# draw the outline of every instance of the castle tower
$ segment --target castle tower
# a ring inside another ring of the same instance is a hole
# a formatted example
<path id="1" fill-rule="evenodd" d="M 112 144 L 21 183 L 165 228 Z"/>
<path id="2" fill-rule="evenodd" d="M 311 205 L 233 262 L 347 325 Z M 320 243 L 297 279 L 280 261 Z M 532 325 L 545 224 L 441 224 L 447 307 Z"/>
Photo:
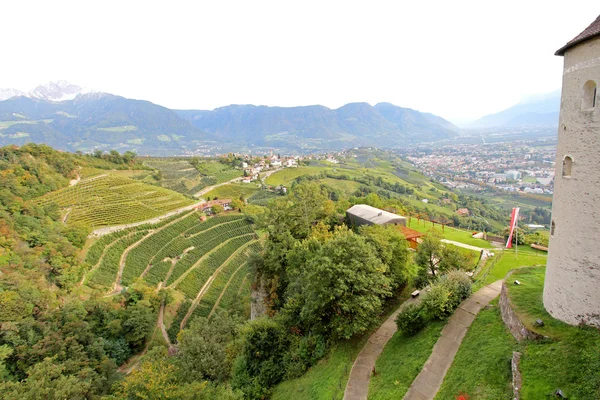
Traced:
<path id="1" fill-rule="evenodd" d="M 550 241 L 543 299 L 545 308 L 554 317 L 571 324 L 577 324 L 583 320 L 588 323 L 600 326 L 600 91 L 596 90 L 600 82 L 600 16 L 587 28 L 555 53 L 564 57 L 564 66 L 558 139 Z"/>

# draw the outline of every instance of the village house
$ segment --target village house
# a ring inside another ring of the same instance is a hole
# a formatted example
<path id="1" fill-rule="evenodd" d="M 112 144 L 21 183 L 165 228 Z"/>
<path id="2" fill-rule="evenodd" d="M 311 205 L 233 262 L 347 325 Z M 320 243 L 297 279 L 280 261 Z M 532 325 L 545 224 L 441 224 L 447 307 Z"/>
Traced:
<path id="1" fill-rule="evenodd" d="M 211 214 L 212 212 L 212 207 L 216 205 L 221 205 L 225 211 L 232 210 L 231 204 L 232 200 L 227 198 L 228 199 L 218 199 L 209 201 L 199 206 L 200 207 L 201 207 L 203 212 L 207 214 Z"/>
<path id="2" fill-rule="evenodd" d="M 466 208 L 458 208 L 456 212 L 459 216 L 464 217 L 466 217 L 470 215 L 470 213 L 468 209 Z"/>

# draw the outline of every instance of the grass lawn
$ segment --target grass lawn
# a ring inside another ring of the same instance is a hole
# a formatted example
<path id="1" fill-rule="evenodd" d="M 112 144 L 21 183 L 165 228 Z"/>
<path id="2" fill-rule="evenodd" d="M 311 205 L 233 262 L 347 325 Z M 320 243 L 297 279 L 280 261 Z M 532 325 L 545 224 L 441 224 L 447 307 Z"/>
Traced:
<path id="1" fill-rule="evenodd" d="M 597 329 L 574 327 L 552 318 L 544 309 L 542 299 L 545 268 L 524 268 L 513 273 L 514 277 L 523 284 L 509 286 L 510 299 L 521 320 L 528 328 L 550 338 L 545 340 L 528 342 L 521 361 L 521 370 L 523 377 L 522 400 L 534 400 L 548 397 L 559 387 L 569 399 L 600 399 L 600 333 Z M 533 327 L 533 320 L 540 318 L 545 322 L 543 327 Z"/>
<path id="2" fill-rule="evenodd" d="M 500 258 L 496 263 L 485 279 L 484 284 L 489 284 L 494 282 L 499 279 L 503 279 L 510 270 L 528 266 L 541 265 L 546 265 L 547 253 L 524 246 L 520 246 L 517 253 L 514 249 L 502 251 Z"/>
<path id="3" fill-rule="evenodd" d="M 510 399 L 512 394 L 511 380 L 512 376 L 510 361 L 517 343 L 503 323 L 498 305 L 498 300 L 493 300 L 491 308 L 484 308 L 480 312 L 470 328 L 452 364 L 436 397 L 438 400 L 454 399 L 460 394 L 466 394 L 471 399 Z"/>
<path id="4" fill-rule="evenodd" d="M 310 400 L 317 399 L 342 400 L 352 366 L 356 357 L 374 331 L 379 328 L 379 323 L 372 330 L 363 336 L 341 341 L 334 345 L 330 350 L 328 355 L 311 368 L 302 376 L 298 378 L 282 382 L 273 388 L 271 400 Z M 380 316 L 380 324 L 408 297 L 409 290 L 405 289 L 404 293 L 388 304 L 386 311 Z"/>
<path id="5" fill-rule="evenodd" d="M 445 227 L 443 234 L 443 238 L 482 248 L 494 248 L 487 240 L 473 238 L 471 232 L 449 227 Z M 434 225 L 430 222 L 421 220 L 420 222 L 415 218 L 411 218 L 411 222 L 410 225 L 407 224 L 410 228 L 420 232 L 424 232 L 425 233 L 434 229 L 437 231 L 442 232 L 442 227 L 438 224 Z"/>
<path id="6" fill-rule="evenodd" d="M 216 197 L 221 198 L 219 199 L 226 198 L 237 199 L 242 195 L 245 199 L 259 190 L 255 184 L 241 183 L 234 183 L 220 186 L 201 196 L 206 199 L 210 197 L 212 200 Z"/>
<path id="7" fill-rule="evenodd" d="M 432 349 L 438 339 L 446 321 L 431 322 L 420 332 L 410 338 L 397 331 L 387 344 L 376 362 L 376 375 L 371 377 L 369 389 L 369 400 L 394 399 L 401 399 L 405 394 L 431 354 Z"/>

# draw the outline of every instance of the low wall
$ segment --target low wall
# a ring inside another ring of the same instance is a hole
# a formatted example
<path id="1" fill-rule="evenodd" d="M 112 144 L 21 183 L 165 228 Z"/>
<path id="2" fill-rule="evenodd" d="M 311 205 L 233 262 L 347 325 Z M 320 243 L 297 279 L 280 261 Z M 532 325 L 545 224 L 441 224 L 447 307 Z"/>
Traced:
<path id="1" fill-rule="evenodd" d="M 513 398 L 513 400 L 520 400 L 520 390 L 522 386 L 522 377 L 519 368 L 521 356 L 521 352 L 513 352 L 512 361 L 511 360 L 512 374 Z"/>
<path id="2" fill-rule="evenodd" d="M 508 290 L 505 282 L 503 282 L 499 301 L 502 318 L 504 323 L 516 340 L 520 342 L 527 339 L 532 340 L 543 338 L 544 337 L 529 330 L 528 330 L 518 318 L 511 305 L 508 296 Z"/>

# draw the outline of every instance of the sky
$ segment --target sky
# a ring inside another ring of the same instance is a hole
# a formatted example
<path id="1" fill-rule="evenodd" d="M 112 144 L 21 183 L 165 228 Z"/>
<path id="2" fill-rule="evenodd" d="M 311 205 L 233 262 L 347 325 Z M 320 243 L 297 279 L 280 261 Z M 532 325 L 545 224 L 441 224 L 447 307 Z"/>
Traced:
<path id="1" fill-rule="evenodd" d="M 456 122 L 466 121 L 507 108 L 526 95 L 550 92 L 561 88 L 562 58 L 552 55 L 556 50 L 583 30 L 600 14 L 599 1 L 570 0 L 438 1 L 365 1 L 304 0 L 300 1 L 227 0 L 215 1 L 100 1 L 1 1 L 0 8 L 0 31 L 2 55 L 0 62 L 0 87 L 30 90 L 39 84 L 62 79 L 91 89 L 149 101 L 171 108 L 184 109 L 211 109 L 232 104 L 287 106 L 320 104 L 334 109 L 350 102 L 386 102 L 436 114 Z"/>

